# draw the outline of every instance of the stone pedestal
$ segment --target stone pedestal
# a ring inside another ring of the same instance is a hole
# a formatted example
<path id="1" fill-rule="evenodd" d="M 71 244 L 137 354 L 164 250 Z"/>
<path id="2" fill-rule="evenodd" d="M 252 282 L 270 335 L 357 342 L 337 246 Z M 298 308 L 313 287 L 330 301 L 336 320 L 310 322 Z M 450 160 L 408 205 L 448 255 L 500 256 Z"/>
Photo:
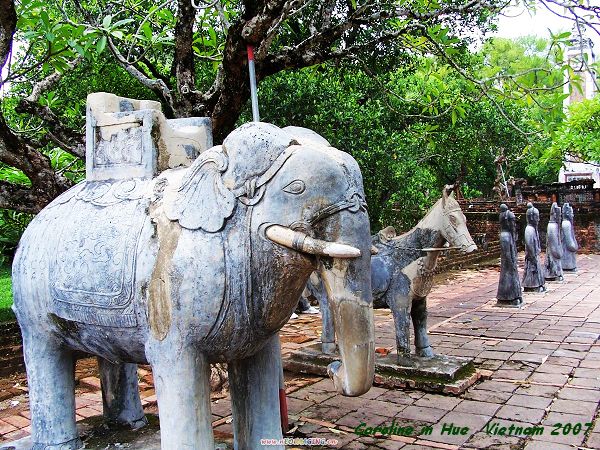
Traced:
<path id="1" fill-rule="evenodd" d="M 109 429 L 105 426 L 101 416 L 89 418 L 77 424 L 79 434 L 81 437 L 85 449 L 98 450 L 125 448 L 129 450 L 161 450 L 160 434 L 158 416 L 151 414 L 147 414 L 148 425 L 140 429 L 133 431 L 126 429 Z M 11 442 L 7 442 L 0 444 L 0 450 L 31 450 L 33 443 L 30 436 Z M 215 450 L 228 450 L 233 449 L 233 445 L 231 441 L 220 441 L 215 435 Z"/>
<path id="2" fill-rule="evenodd" d="M 495 306 L 499 307 L 520 308 L 521 308 L 523 304 L 522 297 L 512 300 L 503 300 L 497 299 Z"/>
<path id="3" fill-rule="evenodd" d="M 427 391 L 458 395 L 465 391 L 477 381 L 481 375 L 475 367 L 471 358 L 437 355 L 431 358 L 414 357 L 404 357 L 398 358 L 396 354 L 390 354 L 386 356 L 377 356 L 375 362 L 375 375 L 374 384 L 388 388 L 407 387 Z M 295 372 L 327 376 L 327 366 L 332 362 L 340 359 L 338 354 L 331 355 L 322 353 L 320 344 L 315 344 L 298 350 L 287 357 L 283 361 L 284 369 Z"/>

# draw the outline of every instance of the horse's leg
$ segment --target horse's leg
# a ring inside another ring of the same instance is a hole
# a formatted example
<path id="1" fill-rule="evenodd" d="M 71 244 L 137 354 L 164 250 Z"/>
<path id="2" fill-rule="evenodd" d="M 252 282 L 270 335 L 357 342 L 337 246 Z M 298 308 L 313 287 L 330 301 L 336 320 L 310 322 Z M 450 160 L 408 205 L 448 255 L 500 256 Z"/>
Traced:
<path id="1" fill-rule="evenodd" d="M 81 448 L 82 444 L 77 433 L 75 417 L 75 403 L 74 360 L 72 352 L 57 341 L 55 337 L 46 332 L 29 329 L 23 329 L 23 339 L 24 355 L 27 372 L 31 413 L 31 423 L 33 443 L 32 449 L 39 450 L 69 450 Z"/>
<path id="2" fill-rule="evenodd" d="M 413 297 L 412 302 L 411 315 L 413 323 L 416 354 L 423 357 L 432 357 L 434 354 L 429 342 L 427 331 L 427 310 L 426 297 Z"/>
<path id="3" fill-rule="evenodd" d="M 139 390 L 137 374 L 137 365 L 129 363 L 112 363 L 105 359 L 99 357 L 98 362 L 101 381 L 104 417 L 108 423 L 122 426 L 126 426 L 132 429 L 137 429 L 147 424 L 147 421 L 143 411 L 139 394 Z"/>
<path id="4" fill-rule="evenodd" d="M 319 290 L 317 298 L 319 302 L 319 306 L 322 318 L 322 334 L 321 332 L 322 350 L 324 354 L 331 354 L 335 353 L 336 346 L 335 343 L 335 334 L 332 314 L 330 309 L 327 295 L 321 284 L 321 289 Z"/>
<path id="5" fill-rule="evenodd" d="M 410 344 L 409 340 L 410 336 L 410 322 L 409 317 L 410 311 L 408 298 L 404 296 L 396 294 L 397 295 L 390 295 L 387 302 L 393 314 L 396 336 L 397 349 L 398 357 L 406 357 L 410 356 Z"/>
<path id="6" fill-rule="evenodd" d="M 321 303 L 320 308 L 322 315 L 322 332 L 321 336 L 322 344 L 322 349 L 323 353 L 328 354 L 334 354 L 336 349 L 334 328 L 333 319 L 326 295 L 325 297 L 325 301 Z"/>

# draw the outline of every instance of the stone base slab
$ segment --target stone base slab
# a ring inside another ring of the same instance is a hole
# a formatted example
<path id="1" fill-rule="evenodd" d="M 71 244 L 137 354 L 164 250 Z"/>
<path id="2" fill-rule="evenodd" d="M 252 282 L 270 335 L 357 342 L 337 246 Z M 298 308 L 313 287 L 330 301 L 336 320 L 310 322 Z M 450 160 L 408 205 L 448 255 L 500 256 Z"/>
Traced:
<path id="1" fill-rule="evenodd" d="M 403 357 L 399 358 L 394 354 L 383 356 L 376 355 L 374 384 L 380 386 L 388 388 L 410 388 L 433 392 L 457 395 L 461 394 L 480 379 L 482 375 L 475 367 L 471 358 L 437 355 L 431 358 L 411 357 Z M 338 354 L 329 355 L 321 353 L 321 344 L 314 344 L 295 351 L 283 359 L 284 369 L 294 372 L 327 376 L 327 366 L 332 362 L 340 359 Z"/>
<path id="2" fill-rule="evenodd" d="M 149 424 L 137 430 L 123 429 L 109 429 L 104 423 L 101 417 L 92 417 L 76 423 L 79 435 L 84 445 L 82 448 L 96 450 L 114 449 L 143 450 L 161 450 L 160 434 L 158 416 L 151 414 L 146 414 Z M 30 450 L 33 444 L 31 436 L 28 436 L 12 442 L 5 442 L 0 445 L 0 450 Z M 227 442 L 215 436 L 215 450 L 228 450 L 233 449 L 232 442 Z"/>

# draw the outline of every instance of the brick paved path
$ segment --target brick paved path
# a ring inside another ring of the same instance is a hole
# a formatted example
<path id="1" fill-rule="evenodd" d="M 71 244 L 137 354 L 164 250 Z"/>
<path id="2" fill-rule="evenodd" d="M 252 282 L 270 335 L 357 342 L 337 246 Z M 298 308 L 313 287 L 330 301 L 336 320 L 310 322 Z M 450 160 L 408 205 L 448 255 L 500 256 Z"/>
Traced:
<path id="1" fill-rule="evenodd" d="M 375 387 L 361 398 L 346 398 L 334 393 L 329 379 L 286 374 L 291 422 L 296 426 L 294 435 L 338 440 L 338 449 L 448 449 L 471 448 L 560 450 L 578 448 L 600 448 L 600 340 L 600 255 L 581 255 L 579 259 L 580 271 L 575 274 L 566 274 L 564 283 L 549 283 L 547 293 L 525 294 L 525 305 L 521 310 L 494 307 L 498 275 L 496 267 L 467 271 L 434 288 L 429 298 L 430 333 L 435 352 L 442 354 L 474 357 L 478 367 L 491 371 L 491 378 L 472 387 L 460 397 L 447 396 L 407 390 L 391 390 Z M 19 399 L 0 403 L 0 442 L 28 435 L 30 425 L 25 394 Z M 302 317 L 286 326 L 282 332 L 283 353 L 316 342 L 320 325 L 318 317 Z M 97 377 L 87 377 L 79 381 L 77 404 L 78 420 L 101 414 L 101 399 Z M 391 315 L 388 310 L 377 310 L 376 315 L 376 346 L 394 351 L 395 345 Z M 216 437 L 228 438 L 231 432 L 230 401 L 226 397 L 213 401 L 212 408 Z M 353 429 L 365 422 L 363 428 L 390 424 L 414 431 L 407 436 L 358 436 Z M 143 402 L 148 412 L 157 412 L 151 374 L 141 369 Z M 518 426 L 522 432 L 534 430 L 535 425 L 542 435 L 514 435 Z M 456 434 L 442 434 L 443 426 Z"/>

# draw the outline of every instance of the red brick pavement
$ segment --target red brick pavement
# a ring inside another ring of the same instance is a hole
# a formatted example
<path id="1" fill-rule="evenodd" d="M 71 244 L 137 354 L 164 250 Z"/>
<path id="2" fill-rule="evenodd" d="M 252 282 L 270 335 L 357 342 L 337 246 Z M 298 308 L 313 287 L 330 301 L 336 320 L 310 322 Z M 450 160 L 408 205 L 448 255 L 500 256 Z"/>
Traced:
<path id="1" fill-rule="evenodd" d="M 286 374 L 290 419 L 299 435 L 338 439 L 338 448 L 359 449 L 395 449 L 524 448 L 528 450 L 573 448 L 577 446 L 600 449 L 600 427 L 598 423 L 600 394 L 600 255 L 580 255 L 578 273 L 565 273 L 565 282 L 548 284 L 546 293 L 524 293 L 525 304 L 521 310 L 495 307 L 498 271 L 495 267 L 464 271 L 435 287 L 429 297 L 430 335 L 435 352 L 442 354 L 473 357 L 479 367 L 492 371 L 491 379 L 475 385 L 458 397 L 406 390 L 389 390 L 376 387 L 360 398 L 346 398 L 336 394 L 330 380 Z M 30 433 L 27 399 L 24 395 L 0 403 L 0 442 L 17 439 Z M 320 332 L 320 319 L 313 316 L 302 316 L 287 325 L 281 332 L 284 353 L 315 342 Z M 101 415 L 102 403 L 97 376 L 79 380 L 77 395 L 77 419 Z M 377 310 L 375 314 L 376 346 L 395 351 L 393 323 L 389 310 Z M 212 400 L 215 433 L 220 437 L 231 434 L 230 400 L 226 397 Z M 404 431 L 412 431 L 406 436 L 358 436 L 353 430 L 363 422 L 363 429 L 393 423 Z M 152 378 L 147 369 L 140 369 L 143 404 L 148 411 L 156 412 L 156 397 L 152 388 Z M 535 427 L 542 430 L 542 435 L 525 435 Z"/>

